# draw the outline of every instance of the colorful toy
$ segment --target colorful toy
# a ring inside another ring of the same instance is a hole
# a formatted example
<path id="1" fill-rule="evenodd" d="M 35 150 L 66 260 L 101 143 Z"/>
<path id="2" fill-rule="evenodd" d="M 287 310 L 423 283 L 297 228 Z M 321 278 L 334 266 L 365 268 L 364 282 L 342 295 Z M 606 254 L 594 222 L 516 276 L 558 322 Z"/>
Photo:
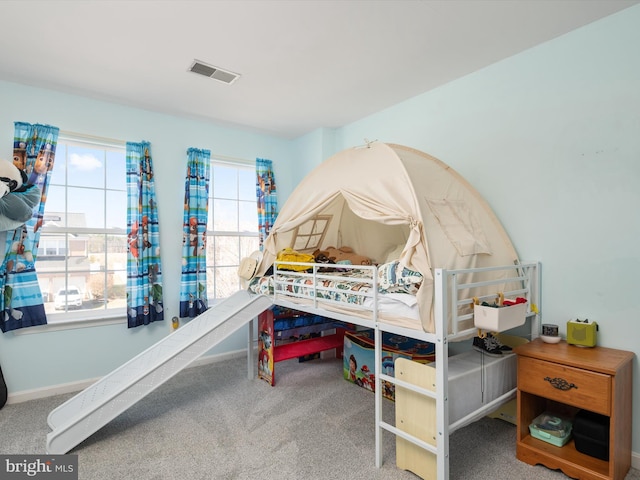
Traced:
<path id="1" fill-rule="evenodd" d="M 41 193 L 37 186 L 28 184 L 26 173 L 10 161 L 0 159 L 0 232 L 15 230 L 32 218 L 34 208 L 40 201 Z M 0 367 L 0 409 L 4 406 L 7 400 L 7 387 Z M 5 301 L 5 307 L 11 310 L 12 314 L 21 315 L 20 311 L 11 309 L 12 290 L 10 285 L 6 285 L 4 289 Z M 17 253 L 24 254 L 23 238 L 26 232 L 23 228 L 21 239 L 15 246 Z M 9 271 L 13 266 L 7 265 Z"/>
<path id="2" fill-rule="evenodd" d="M 0 231 L 5 231 L 14 230 L 21 226 L 33 216 L 33 210 L 40 201 L 41 193 L 37 186 L 27 183 L 27 174 L 13 163 L 4 159 L 0 159 Z"/>

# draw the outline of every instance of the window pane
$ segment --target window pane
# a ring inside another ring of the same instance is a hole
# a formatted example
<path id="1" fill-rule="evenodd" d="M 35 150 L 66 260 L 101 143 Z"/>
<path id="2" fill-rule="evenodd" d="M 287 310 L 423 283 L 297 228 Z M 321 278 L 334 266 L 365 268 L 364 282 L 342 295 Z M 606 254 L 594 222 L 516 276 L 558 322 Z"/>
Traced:
<path id="1" fill-rule="evenodd" d="M 88 187 L 104 188 L 105 184 L 105 170 L 104 166 L 105 156 L 104 150 L 99 150 L 74 146 L 69 146 L 67 160 L 67 184 Z"/>
<path id="2" fill-rule="evenodd" d="M 239 172 L 239 193 L 238 198 L 241 200 L 248 200 L 256 202 L 256 176 L 255 169 L 240 169 Z"/>
<path id="3" fill-rule="evenodd" d="M 70 187 L 67 189 L 68 203 L 68 212 L 67 221 L 69 227 L 105 228 L 105 224 L 104 211 L 105 207 L 104 202 L 105 191 L 92 189 Z"/>
<path id="4" fill-rule="evenodd" d="M 108 151 L 106 154 L 106 189 L 113 189 L 122 191 L 126 191 L 126 177 L 125 173 L 126 163 L 126 154 L 123 152 Z"/>
<path id="5" fill-rule="evenodd" d="M 258 228 L 258 219 L 257 208 L 255 200 L 250 202 L 248 201 L 242 201 L 238 203 L 239 213 L 239 231 L 248 232 L 255 232 Z"/>
<path id="6" fill-rule="evenodd" d="M 207 277 L 206 281 L 207 285 L 207 294 L 208 298 L 217 298 L 215 294 L 215 269 L 207 265 Z M 208 262 L 208 265 L 212 265 L 212 262 Z"/>
<path id="7" fill-rule="evenodd" d="M 106 266 L 106 235 L 93 234 L 88 236 L 87 243 L 88 241 L 88 253 L 91 271 L 104 271 Z"/>
<path id="8" fill-rule="evenodd" d="M 207 291 L 210 298 L 218 298 L 227 297 L 242 288 L 237 272 L 240 259 L 259 249 L 256 198 L 256 188 L 255 169 L 246 165 L 215 164 L 215 160 L 212 164 L 212 179 L 210 191 L 211 200 L 209 208 L 207 250 Z"/>
<path id="9" fill-rule="evenodd" d="M 215 254 L 214 261 L 216 266 L 239 266 L 239 236 L 215 236 Z"/>
<path id="10" fill-rule="evenodd" d="M 64 186 L 49 185 L 47 192 L 47 199 L 45 204 L 44 219 L 45 226 L 49 222 L 56 226 L 61 227 L 65 226 L 64 222 L 66 207 L 66 194 Z"/>
<path id="11" fill-rule="evenodd" d="M 233 167 L 214 165 L 212 170 L 213 184 L 213 191 L 212 193 L 214 198 L 219 198 L 234 199 L 238 197 L 238 169 Z"/>
<path id="12" fill-rule="evenodd" d="M 229 296 L 236 292 L 240 289 L 240 281 L 237 272 L 237 266 L 232 267 L 217 267 L 214 269 L 215 273 L 215 298 L 224 298 Z"/>
<path id="13" fill-rule="evenodd" d="M 214 231 L 238 231 L 238 204 L 236 201 L 226 200 L 213 200 L 213 219 L 212 226 Z"/>
<path id="14" fill-rule="evenodd" d="M 65 256 L 57 257 L 40 257 L 35 264 L 38 280 L 43 298 L 49 302 L 53 302 L 56 292 L 65 285 L 65 276 L 64 272 L 65 264 Z M 46 311 L 53 310 L 53 304 L 44 306 Z"/>
<path id="15" fill-rule="evenodd" d="M 126 225 L 127 199 L 126 192 L 120 191 L 107 191 L 106 196 L 108 208 L 107 211 L 106 228 L 110 229 L 115 228 L 119 228 L 126 231 Z"/>
<path id="16" fill-rule="evenodd" d="M 65 185 L 66 165 L 66 161 L 67 149 L 64 143 L 59 142 L 56 148 L 56 152 L 54 166 L 51 172 L 50 185 Z M 48 198 L 46 206 L 50 200 Z"/>
<path id="17" fill-rule="evenodd" d="M 105 303 L 105 299 L 107 288 L 108 277 L 105 272 L 96 271 L 90 274 L 89 280 L 88 287 L 91 293 L 94 306 L 104 307 Z"/>
<path id="18" fill-rule="evenodd" d="M 240 237 L 240 259 L 249 256 L 253 252 L 257 251 L 259 248 L 259 241 L 258 237 Z"/>
<path id="19" fill-rule="evenodd" d="M 112 270 L 126 270 L 127 256 L 127 238 L 125 234 L 120 235 L 107 235 L 107 267 Z"/>
<path id="20" fill-rule="evenodd" d="M 216 236 L 209 236 L 208 234 L 207 239 L 206 251 L 207 259 L 207 267 L 212 266 L 216 264 L 216 253 L 218 237 Z"/>
<path id="21" fill-rule="evenodd" d="M 39 275 L 39 281 L 42 291 L 46 292 L 53 305 L 45 305 L 45 311 L 52 314 L 56 311 L 67 311 L 72 310 L 87 309 L 92 307 L 92 298 L 88 284 L 89 277 L 88 272 L 75 271 L 69 273 L 65 283 L 65 273 L 53 273 L 49 275 Z"/>

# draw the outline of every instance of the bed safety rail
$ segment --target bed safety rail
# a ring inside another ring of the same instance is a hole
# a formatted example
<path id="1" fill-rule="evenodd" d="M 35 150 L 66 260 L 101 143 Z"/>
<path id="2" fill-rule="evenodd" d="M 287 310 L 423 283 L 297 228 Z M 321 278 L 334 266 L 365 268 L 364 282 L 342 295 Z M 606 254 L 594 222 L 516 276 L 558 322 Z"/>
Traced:
<path id="1" fill-rule="evenodd" d="M 452 319 L 451 324 L 450 339 L 460 336 L 467 336 L 476 330 L 474 326 L 465 328 L 460 326 L 473 321 L 473 306 L 475 301 L 492 303 L 500 293 L 506 298 L 522 297 L 526 299 L 527 306 L 526 315 L 531 316 L 537 314 L 539 293 L 538 280 L 538 263 L 526 263 L 508 266 L 486 267 L 455 270 L 436 270 L 436 276 L 441 275 L 444 297 L 434 297 L 438 299 L 448 299 L 449 306 L 443 311 L 443 315 L 450 315 Z M 473 281 L 465 280 L 472 277 Z M 482 280 L 485 275 L 488 279 Z"/>
<path id="2" fill-rule="evenodd" d="M 284 261 L 275 261 L 273 271 L 274 303 L 293 298 L 310 301 L 313 309 L 319 310 L 323 305 L 332 305 L 337 308 L 343 308 L 347 306 L 351 310 L 371 313 L 372 322 L 378 319 L 377 296 L 378 285 L 377 280 L 377 270 L 375 266 L 360 265 L 324 264 Z M 297 270 L 290 270 L 293 265 Z"/>

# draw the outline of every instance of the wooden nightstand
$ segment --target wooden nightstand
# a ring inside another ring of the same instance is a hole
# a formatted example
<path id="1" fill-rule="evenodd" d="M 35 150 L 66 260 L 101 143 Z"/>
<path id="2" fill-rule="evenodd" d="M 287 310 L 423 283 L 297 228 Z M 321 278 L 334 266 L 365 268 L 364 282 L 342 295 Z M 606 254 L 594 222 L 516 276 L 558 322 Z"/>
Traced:
<path id="1" fill-rule="evenodd" d="M 632 405 L 632 352 L 601 347 L 585 348 L 569 345 L 563 341 L 557 344 L 549 344 L 538 339 L 513 349 L 518 356 L 517 432 L 516 457 L 529 464 L 542 464 L 552 469 L 560 469 L 568 476 L 581 479 L 601 479 L 623 480 L 630 467 L 631 461 Z M 577 451 L 573 439 L 563 447 L 558 447 L 530 436 L 529 426 L 534 418 L 545 411 L 551 411 L 572 415 L 580 409 L 584 409 L 608 416 L 610 420 L 610 435 L 609 461 L 597 459 Z"/>

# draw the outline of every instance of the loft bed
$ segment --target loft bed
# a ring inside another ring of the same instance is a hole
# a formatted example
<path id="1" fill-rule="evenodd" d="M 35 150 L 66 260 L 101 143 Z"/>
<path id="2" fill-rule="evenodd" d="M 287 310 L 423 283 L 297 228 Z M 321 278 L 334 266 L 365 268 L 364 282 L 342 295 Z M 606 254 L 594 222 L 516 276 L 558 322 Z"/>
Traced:
<path id="1" fill-rule="evenodd" d="M 381 443 L 383 430 L 396 435 L 397 465 L 426 478 L 448 479 L 448 434 L 496 408 L 515 396 L 515 355 L 509 355 L 492 362 L 466 344 L 478 334 L 476 303 L 492 302 L 498 293 L 510 299 L 520 296 L 527 300 L 518 307 L 523 320 L 530 318 L 531 337 L 538 335 L 539 269 L 537 263 L 521 264 L 512 243 L 491 209 L 475 189 L 447 165 L 432 156 L 404 146 L 376 142 L 343 151 L 327 159 L 303 179 L 289 197 L 263 244 L 262 256 L 251 278 L 247 278 L 249 291 L 271 296 L 273 304 L 373 329 L 375 349 L 375 388 L 376 466 L 382 466 Z M 381 364 L 383 331 L 435 344 L 436 363 L 428 366 L 411 362 L 396 364 L 394 377 L 385 374 Z M 498 378 L 505 374 L 510 380 L 490 394 L 482 390 L 480 401 L 457 408 L 448 393 L 472 380 Z M 326 249 L 346 246 L 368 260 L 355 265 L 318 263 L 316 255 Z M 394 422 L 382 418 L 382 380 L 396 387 L 396 415 L 409 415 Z M 311 255 L 312 260 L 294 260 L 280 256 L 283 251 Z M 463 359 L 449 351 L 452 341 L 467 350 Z M 413 373 L 413 363 L 424 369 Z M 502 330 L 500 325 L 482 332 Z"/>
<path id="2" fill-rule="evenodd" d="M 537 336 L 538 328 L 537 320 L 539 283 L 539 265 L 535 263 L 456 270 L 436 269 L 434 291 L 435 329 L 431 332 L 423 331 L 418 317 L 414 317 L 412 326 L 408 316 L 395 319 L 385 312 L 387 302 L 377 288 L 378 277 L 374 273 L 379 267 L 341 266 L 341 272 L 324 272 L 326 264 L 299 263 L 308 271 L 280 270 L 284 262 L 275 261 L 272 275 L 254 279 L 250 292 L 270 295 L 276 305 L 373 329 L 375 341 L 375 387 L 376 465 L 382 466 L 382 431 L 388 431 L 396 435 L 397 467 L 412 471 L 423 478 L 448 479 L 448 439 L 450 434 L 489 413 L 516 396 L 516 359 L 514 354 L 505 354 L 499 358 L 486 356 L 474 350 L 450 355 L 449 346 L 451 342 L 464 341 L 479 333 L 474 321 L 474 305 L 479 301 L 493 302 L 499 292 L 507 298 L 526 298 L 522 317 L 531 319 L 527 336 Z M 385 375 L 382 365 L 382 337 L 383 331 L 435 344 L 436 360 L 433 364 L 424 365 L 402 359 L 396 362 L 396 376 Z M 382 418 L 383 390 L 380 385 L 383 380 L 396 386 L 396 422 L 389 422 Z M 483 391 L 477 389 L 481 378 Z M 496 331 L 502 330 L 498 322 Z"/>

